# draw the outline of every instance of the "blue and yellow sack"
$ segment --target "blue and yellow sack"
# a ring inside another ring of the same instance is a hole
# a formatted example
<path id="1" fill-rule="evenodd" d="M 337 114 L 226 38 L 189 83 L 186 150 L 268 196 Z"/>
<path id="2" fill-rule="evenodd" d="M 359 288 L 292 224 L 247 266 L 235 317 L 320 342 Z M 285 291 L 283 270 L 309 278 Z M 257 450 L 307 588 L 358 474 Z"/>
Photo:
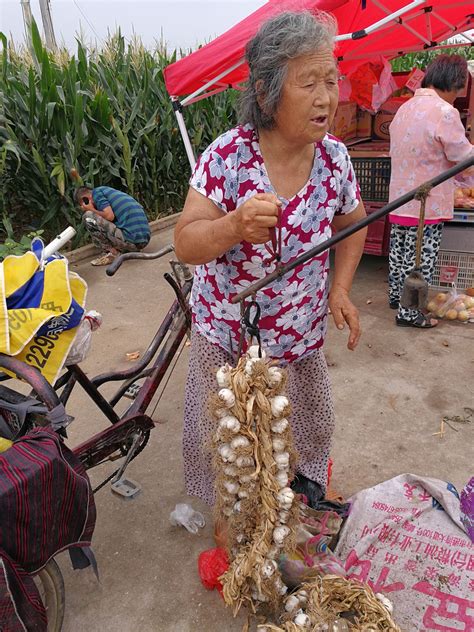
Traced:
<path id="1" fill-rule="evenodd" d="M 44 376 L 50 383 L 54 383 L 61 370 L 84 313 L 87 285 L 76 273 L 69 272 L 67 259 L 58 255 L 43 260 L 43 242 L 37 238 L 32 242 L 32 250 L 21 256 L 9 255 L 0 264 L 0 352 L 13 356 L 22 361 L 39 369 Z"/>

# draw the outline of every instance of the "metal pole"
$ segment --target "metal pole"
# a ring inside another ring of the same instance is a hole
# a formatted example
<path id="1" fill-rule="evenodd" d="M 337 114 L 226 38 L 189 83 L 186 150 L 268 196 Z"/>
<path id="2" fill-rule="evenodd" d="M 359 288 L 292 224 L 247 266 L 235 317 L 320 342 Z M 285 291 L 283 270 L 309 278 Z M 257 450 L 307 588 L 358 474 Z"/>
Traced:
<path id="1" fill-rule="evenodd" d="M 191 142 L 188 133 L 182 112 L 182 105 L 177 99 L 173 98 L 172 101 L 173 107 L 185 148 L 188 159 L 192 170 L 193 170 L 196 164 L 196 160 Z"/>
<path id="2" fill-rule="evenodd" d="M 57 51 L 57 45 L 55 37 L 50 7 L 50 0 L 39 0 L 40 7 L 42 18 L 44 33 L 45 34 L 46 46 L 49 50 L 53 51 Z"/>
<path id="3" fill-rule="evenodd" d="M 428 187 L 430 189 L 438 185 L 470 167 L 474 166 L 474 156 L 469 157 L 471 158 L 466 159 L 416 188 L 371 214 L 362 220 L 340 231 L 334 236 L 308 251 L 287 265 L 281 266 L 272 273 L 268 275 L 251 285 L 231 299 L 231 303 L 235 304 L 254 294 L 259 290 L 266 286 L 273 281 L 282 277 L 288 272 L 319 255 L 344 239 L 352 235 L 356 232 L 414 199 L 420 187 Z"/>

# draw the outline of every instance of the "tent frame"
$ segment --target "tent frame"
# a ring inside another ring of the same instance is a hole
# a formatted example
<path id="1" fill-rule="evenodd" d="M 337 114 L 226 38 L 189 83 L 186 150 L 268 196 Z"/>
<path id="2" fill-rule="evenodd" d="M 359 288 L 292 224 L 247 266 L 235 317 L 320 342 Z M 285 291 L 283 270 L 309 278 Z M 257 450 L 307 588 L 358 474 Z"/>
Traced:
<path id="1" fill-rule="evenodd" d="M 336 36 L 334 41 L 357 40 L 362 40 L 375 31 L 382 31 L 402 26 L 418 38 L 423 44 L 424 49 L 433 49 L 438 48 L 438 41 L 429 40 L 410 26 L 408 22 L 424 13 L 426 17 L 427 30 L 428 36 L 432 38 L 432 19 L 435 18 L 453 30 L 453 34 L 458 33 L 466 24 L 456 26 L 449 23 L 429 7 L 422 7 L 428 0 L 414 0 L 403 7 L 392 13 L 383 5 L 382 0 L 371 0 L 382 10 L 388 14 L 381 19 L 361 30 Z M 239 84 L 231 86 L 224 81 L 225 77 L 246 62 L 243 58 L 207 82 L 196 91 L 181 100 L 175 96 L 170 97 L 190 165 L 193 171 L 196 164 L 196 159 L 193 148 L 183 116 L 183 107 L 226 90 L 230 87 L 239 88 Z M 354 59 L 366 57 L 359 52 L 364 46 L 363 44 L 346 56 L 340 57 L 339 62 L 343 59 Z M 401 16 L 417 7 L 421 8 L 402 21 Z M 410 51 L 393 51 L 397 57 Z M 462 35 L 473 44 L 474 40 L 466 35 Z M 463 0 L 461 4 L 470 4 L 472 0 Z M 455 1 L 455 5 L 460 3 Z"/>

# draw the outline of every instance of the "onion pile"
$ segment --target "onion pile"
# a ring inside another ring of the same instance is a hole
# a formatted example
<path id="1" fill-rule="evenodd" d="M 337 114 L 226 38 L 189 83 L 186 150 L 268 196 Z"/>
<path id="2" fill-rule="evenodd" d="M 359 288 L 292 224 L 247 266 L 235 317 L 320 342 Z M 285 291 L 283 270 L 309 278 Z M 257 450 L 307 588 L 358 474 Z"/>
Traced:
<path id="1" fill-rule="evenodd" d="M 213 437 L 217 500 L 216 505 L 216 518 L 226 517 L 228 525 L 228 550 L 230 565 L 222 579 L 224 600 L 237 612 L 244 603 L 255 611 L 263 603 L 277 610 L 287 589 L 281 578 L 277 562 L 280 553 L 294 549 L 294 535 L 299 510 L 289 483 L 296 459 L 288 416 L 291 411 L 289 401 L 283 393 L 286 382 L 286 372 L 265 359 L 265 354 L 256 346 L 251 346 L 234 369 L 227 365 L 220 368 L 216 375 L 219 391 L 211 403 L 211 411 L 216 421 L 216 430 Z"/>

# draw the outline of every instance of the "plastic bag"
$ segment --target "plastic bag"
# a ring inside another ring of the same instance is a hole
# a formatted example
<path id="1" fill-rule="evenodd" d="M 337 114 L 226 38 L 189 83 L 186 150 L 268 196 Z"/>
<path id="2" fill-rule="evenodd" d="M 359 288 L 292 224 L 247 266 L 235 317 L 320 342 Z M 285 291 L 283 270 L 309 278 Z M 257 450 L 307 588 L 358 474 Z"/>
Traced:
<path id="1" fill-rule="evenodd" d="M 296 548 L 294 552 L 288 555 L 281 555 L 278 561 L 284 583 L 290 587 L 295 587 L 307 580 L 318 575 L 332 574 L 344 577 L 346 573 L 343 565 L 330 548 L 336 545 L 337 537 L 342 524 L 342 518 L 334 511 L 316 511 L 307 506 L 300 504 L 300 522 L 296 531 Z"/>
<path id="2" fill-rule="evenodd" d="M 474 297 L 469 296 L 461 292 L 458 292 L 455 285 L 450 292 L 440 292 L 433 297 L 427 304 L 427 309 L 434 317 L 449 320 L 457 320 L 463 322 L 474 321 Z"/>
<path id="3" fill-rule="evenodd" d="M 396 90 L 397 86 L 392 76 L 390 63 L 382 56 L 376 61 L 372 61 L 364 63 L 348 74 L 348 79 L 351 85 L 351 89 L 350 100 L 357 103 L 361 107 L 369 112 L 376 113 L 384 102 L 390 97 L 392 93 Z"/>
<path id="4" fill-rule="evenodd" d="M 76 336 L 66 359 L 65 364 L 67 366 L 80 363 L 86 358 L 89 352 L 91 344 L 92 332 L 99 328 L 103 319 L 101 314 L 94 310 L 90 310 L 85 315 L 78 328 Z"/>
<path id="5" fill-rule="evenodd" d="M 178 503 L 170 515 L 170 521 L 172 525 L 185 527 L 190 533 L 196 534 L 199 528 L 203 528 L 205 525 L 205 521 L 204 517 L 201 513 L 194 510 L 190 505 L 182 503 Z"/>
<path id="6" fill-rule="evenodd" d="M 461 520 L 472 542 L 474 543 L 474 477 L 472 477 L 464 489 L 462 490 L 460 499 L 461 515 Z"/>
<path id="7" fill-rule="evenodd" d="M 225 550 L 221 548 L 214 548 L 203 552 L 199 555 L 198 562 L 198 570 L 201 581 L 205 588 L 209 590 L 217 589 L 222 596 L 222 585 L 219 579 L 229 568 L 229 563 L 227 554 Z"/>

